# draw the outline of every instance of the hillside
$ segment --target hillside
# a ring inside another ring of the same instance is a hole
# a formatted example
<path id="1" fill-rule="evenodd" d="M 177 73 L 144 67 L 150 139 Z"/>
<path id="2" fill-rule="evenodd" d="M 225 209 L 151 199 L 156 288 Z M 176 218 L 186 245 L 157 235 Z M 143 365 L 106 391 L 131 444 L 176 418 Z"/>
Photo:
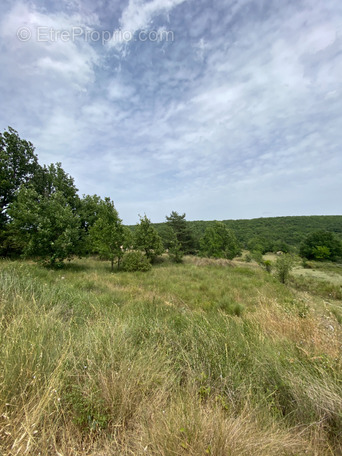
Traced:
<path id="1" fill-rule="evenodd" d="M 342 215 L 337 215 L 333 216 L 296 216 L 276 217 L 239 220 L 223 220 L 227 227 L 234 231 L 242 246 L 247 246 L 249 241 L 256 237 L 264 238 L 267 242 L 272 243 L 277 242 L 281 245 L 282 241 L 291 246 L 298 247 L 305 237 L 312 232 L 320 230 L 324 230 L 334 232 L 342 241 Z M 214 221 L 187 221 L 197 240 L 201 238 L 206 228 L 211 225 Z M 161 232 L 165 223 L 158 223 L 153 225 Z"/>

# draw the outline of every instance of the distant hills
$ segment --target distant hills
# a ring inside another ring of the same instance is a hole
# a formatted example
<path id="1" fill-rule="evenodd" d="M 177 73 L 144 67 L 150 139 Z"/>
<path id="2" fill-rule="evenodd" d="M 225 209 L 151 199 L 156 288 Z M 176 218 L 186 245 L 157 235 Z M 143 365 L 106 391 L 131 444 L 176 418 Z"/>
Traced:
<path id="1" fill-rule="evenodd" d="M 247 220 L 222 220 L 227 226 L 234 231 L 241 245 L 246 247 L 251 243 L 260 241 L 262 243 L 266 242 L 270 244 L 278 243 L 280 251 L 282 243 L 297 247 L 310 233 L 321 230 L 334 232 L 338 238 L 342 240 L 342 215 L 330 215 L 328 216 L 293 216 L 277 217 L 259 218 Z M 206 228 L 211 225 L 214 221 L 187 221 L 196 239 L 201 238 Z M 158 230 L 162 231 L 164 223 L 153 224 Z"/>

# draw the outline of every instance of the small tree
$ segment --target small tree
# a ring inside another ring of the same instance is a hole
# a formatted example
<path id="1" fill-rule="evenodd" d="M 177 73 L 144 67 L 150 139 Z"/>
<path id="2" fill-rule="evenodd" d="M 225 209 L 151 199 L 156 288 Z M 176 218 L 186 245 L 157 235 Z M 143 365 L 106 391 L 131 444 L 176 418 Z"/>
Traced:
<path id="1" fill-rule="evenodd" d="M 148 260 L 153 262 L 155 258 L 163 253 L 163 244 L 162 240 L 160 236 L 156 230 L 152 225 L 150 221 L 145 214 L 144 218 L 140 216 L 140 222 L 137 226 L 134 235 L 134 247 L 139 250 L 144 252 Z"/>
<path id="2" fill-rule="evenodd" d="M 200 250 L 201 254 L 208 257 L 219 258 L 223 258 L 232 259 L 240 253 L 240 248 L 234 232 L 228 229 L 224 223 L 220 222 L 215 222 L 213 226 L 208 227 L 205 232 L 205 233 L 200 242 L 201 249 Z"/>
<path id="3" fill-rule="evenodd" d="M 185 218 L 186 214 L 179 215 L 176 211 L 172 211 L 171 216 L 166 216 L 167 224 L 173 231 L 181 247 L 181 249 L 184 254 L 193 254 L 195 251 L 195 241 L 193 233 L 189 227 Z"/>
<path id="4" fill-rule="evenodd" d="M 90 234 L 92 243 L 97 252 L 103 257 L 111 261 L 111 269 L 113 272 L 115 259 L 117 260 L 118 268 L 120 267 L 120 262 L 123 256 L 126 242 L 125 231 L 117 211 L 114 206 L 114 203 L 107 197 L 101 204 L 98 218 L 94 224 L 90 229 Z"/>
<path id="5" fill-rule="evenodd" d="M 292 255 L 290 254 L 283 254 L 276 259 L 275 266 L 276 274 L 281 283 L 285 284 L 288 280 L 290 273 L 293 268 L 294 264 L 294 259 Z"/>

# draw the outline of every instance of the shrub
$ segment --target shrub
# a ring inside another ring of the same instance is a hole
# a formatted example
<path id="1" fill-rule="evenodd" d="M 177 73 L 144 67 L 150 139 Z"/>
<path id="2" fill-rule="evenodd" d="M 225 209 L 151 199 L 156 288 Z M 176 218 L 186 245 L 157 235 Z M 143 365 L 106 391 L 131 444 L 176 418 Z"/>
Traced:
<path id="1" fill-rule="evenodd" d="M 276 274 L 280 281 L 280 282 L 285 284 L 288 281 L 289 275 L 294 265 L 294 260 L 292 255 L 288 254 L 285 254 L 278 257 L 275 264 Z"/>
<path id="2" fill-rule="evenodd" d="M 263 256 L 261 251 L 257 250 L 256 250 L 252 252 L 251 251 L 251 255 L 252 259 L 260 265 L 264 264 L 263 263 Z"/>
<path id="3" fill-rule="evenodd" d="M 142 272 L 148 271 L 152 268 L 151 264 L 143 253 L 139 251 L 133 251 L 125 254 L 122 261 L 122 270 L 129 272 L 140 271 L 144 271 Z"/>
<path id="4" fill-rule="evenodd" d="M 245 262 L 249 263 L 250 262 L 252 261 L 252 257 L 250 253 L 248 253 L 245 257 Z"/>
<path id="5" fill-rule="evenodd" d="M 268 273 L 271 273 L 273 265 L 271 261 L 269 260 L 265 260 L 264 262 L 263 260 L 263 265 Z"/>

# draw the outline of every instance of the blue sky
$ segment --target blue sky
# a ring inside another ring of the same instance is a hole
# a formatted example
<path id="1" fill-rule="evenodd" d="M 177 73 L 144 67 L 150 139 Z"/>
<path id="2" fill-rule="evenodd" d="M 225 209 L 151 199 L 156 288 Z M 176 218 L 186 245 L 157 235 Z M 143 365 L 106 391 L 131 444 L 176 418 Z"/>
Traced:
<path id="1" fill-rule="evenodd" d="M 63 168 L 74 177 L 81 194 L 95 194 L 112 197 L 124 223 L 134 224 L 144 212 L 155 222 L 163 221 L 172 210 L 187 214 L 187 220 L 236 219 L 288 215 L 341 214 L 342 168 L 342 2 L 338 0 L 235 0 L 129 0 L 112 1 L 64 0 L 57 2 L 38 0 L 24 1 L 2 0 L 0 7 L 0 48 L 1 132 L 10 125 L 34 144 L 41 163 L 62 162 Z"/>

